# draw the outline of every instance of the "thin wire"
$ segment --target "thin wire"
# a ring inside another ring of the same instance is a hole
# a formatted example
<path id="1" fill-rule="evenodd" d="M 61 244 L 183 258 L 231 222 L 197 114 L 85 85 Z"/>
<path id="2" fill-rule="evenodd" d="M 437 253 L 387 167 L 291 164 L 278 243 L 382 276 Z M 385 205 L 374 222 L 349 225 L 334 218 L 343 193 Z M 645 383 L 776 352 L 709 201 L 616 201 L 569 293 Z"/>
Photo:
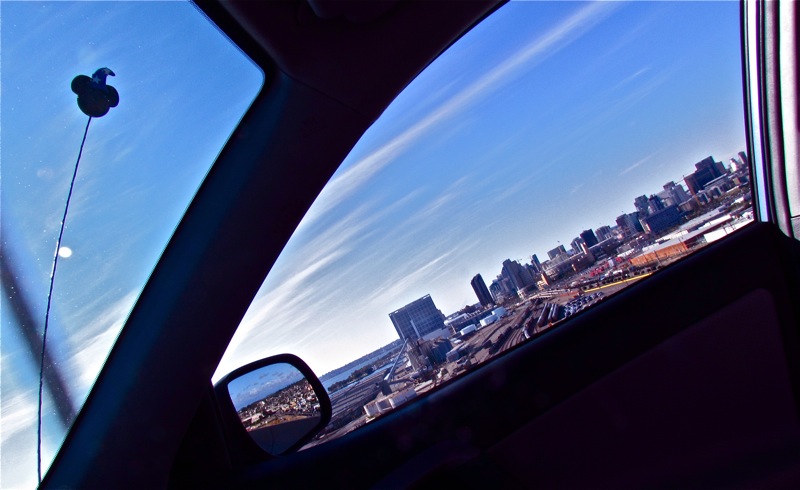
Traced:
<path id="1" fill-rule="evenodd" d="M 42 481 L 41 466 L 42 432 L 42 418 L 44 365 L 46 342 L 54 283 L 61 243 L 65 227 L 65 223 L 81 157 L 92 117 L 90 116 L 87 122 L 69 189 L 63 216 L 61 222 L 60 231 L 57 239 L 47 299 L 46 314 L 43 332 L 40 365 L 39 385 L 38 396 L 38 428 L 37 433 L 38 437 L 37 452 L 37 473 L 39 485 Z"/>

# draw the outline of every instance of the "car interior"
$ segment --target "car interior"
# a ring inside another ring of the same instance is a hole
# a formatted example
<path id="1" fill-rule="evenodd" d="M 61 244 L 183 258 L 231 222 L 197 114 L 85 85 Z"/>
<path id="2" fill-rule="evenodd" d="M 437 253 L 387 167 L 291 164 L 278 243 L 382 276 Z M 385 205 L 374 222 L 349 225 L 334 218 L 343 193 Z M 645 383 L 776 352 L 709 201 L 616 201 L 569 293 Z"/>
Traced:
<path id="1" fill-rule="evenodd" d="M 146 284 L 87 399 L 41 484 L 42 488 L 226 488 L 249 487 L 424 488 L 436 486 L 532 488 L 797 488 L 800 477 L 800 181 L 797 40 L 798 2 L 747 2 L 741 3 L 743 76 L 748 152 L 752 157 L 756 222 L 603 301 L 543 335 L 340 438 L 299 451 L 271 455 L 258 448 L 230 418 L 231 405 L 210 381 L 248 306 L 303 216 L 356 142 L 406 85 L 453 43 L 503 4 L 497 1 L 295 0 L 274 2 L 198 0 L 197 7 L 265 72 L 266 83 L 204 180 Z"/>

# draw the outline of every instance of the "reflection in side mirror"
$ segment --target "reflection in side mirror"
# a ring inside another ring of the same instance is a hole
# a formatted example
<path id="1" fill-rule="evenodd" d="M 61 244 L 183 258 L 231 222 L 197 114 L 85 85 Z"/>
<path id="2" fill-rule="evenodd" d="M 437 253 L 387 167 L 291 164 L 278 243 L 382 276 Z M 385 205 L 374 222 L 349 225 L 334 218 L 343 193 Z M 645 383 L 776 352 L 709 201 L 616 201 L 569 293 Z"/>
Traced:
<path id="1" fill-rule="evenodd" d="M 236 411 L 236 417 L 250 438 L 264 451 L 271 455 L 279 455 L 298 448 L 319 432 L 330 419 L 330 401 L 320 383 L 307 366 L 294 356 L 283 355 L 257 362 L 236 370 L 218 383 L 217 393 L 229 395 L 230 404 L 224 404 Z"/>
<path id="2" fill-rule="evenodd" d="M 274 455 L 283 453 L 317 426 L 321 420 L 320 404 L 312 387 L 299 370 L 290 364 L 282 363 L 263 367 L 232 381 L 227 387 L 241 423 L 256 443 L 267 452 Z"/>

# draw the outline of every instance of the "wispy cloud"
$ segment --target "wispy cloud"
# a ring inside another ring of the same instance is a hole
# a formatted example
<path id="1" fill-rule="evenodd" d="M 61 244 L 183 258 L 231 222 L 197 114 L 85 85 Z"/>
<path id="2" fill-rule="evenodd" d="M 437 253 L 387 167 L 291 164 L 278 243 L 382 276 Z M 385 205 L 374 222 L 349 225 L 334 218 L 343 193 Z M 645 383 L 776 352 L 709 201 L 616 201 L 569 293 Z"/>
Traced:
<path id="1" fill-rule="evenodd" d="M 35 468 L 36 440 L 35 434 L 37 423 L 36 394 L 34 389 L 24 391 L 8 389 L 4 379 L 3 395 L 0 399 L 0 455 L 2 455 L 2 472 L 0 472 L 0 488 L 36 488 L 35 472 L 31 468 Z M 52 449 L 45 438 L 43 450 L 45 458 L 52 453 Z M 3 372 L 11 372 L 10 366 L 6 366 L 6 360 L 4 355 Z"/>
<path id="2" fill-rule="evenodd" d="M 353 337 L 370 333 L 354 330 L 365 327 L 355 319 L 366 315 L 373 317 L 376 311 L 389 312 L 407 296 L 417 294 L 422 285 L 435 284 L 438 277 L 451 271 L 449 265 L 454 255 L 446 236 L 436 243 L 427 243 L 424 248 L 407 245 L 415 240 L 413 226 L 398 235 L 373 234 L 382 220 L 380 216 L 368 222 L 361 213 L 352 213 L 340 224 L 332 227 L 319 237 L 301 245 L 293 255 L 298 262 L 281 271 L 287 277 L 276 281 L 267 280 L 262 289 L 265 293 L 257 298 L 250 307 L 214 376 L 215 380 L 236 367 L 270 354 L 264 351 L 265 346 L 285 352 L 292 352 L 324 364 L 323 371 L 347 361 L 338 353 L 325 350 L 311 354 L 305 349 L 317 349 L 340 342 L 342 324 L 351 323 L 355 329 L 349 332 Z M 396 246 L 395 251 L 403 257 L 388 254 L 372 255 L 366 252 L 375 248 L 374 243 L 356 255 L 353 251 L 367 233 L 373 238 L 393 242 Z M 364 266 L 386 263 L 381 273 L 368 279 L 361 276 Z M 369 324 L 369 331 L 380 332 L 390 327 L 387 317 L 384 322 Z"/>
<path id="3" fill-rule="evenodd" d="M 626 174 L 632 171 L 653 158 L 657 153 L 653 153 L 637 161 L 623 170 L 619 175 L 621 176 Z"/>
<path id="4" fill-rule="evenodd" d="M 563 139 L 572 141 L 574 145 L 580 146 L 587 139 L 596 135 L 598 130 L 608 126 L 609 122 L 625 114 L 651 95 L 655 93 L 670 79 L 674 72 L 674 68 L 670 68 L 640 84 L 634 90 L 626 91 L 621 95 L 616 97 L 600 109 L 592 105 L 585 106 L 582 111 L 575 111 L 571 118 L 571 123 L 565 126 L 569 128 L 563 135 Z M 609 95 L 614 91 L 608 90 Z"/>
<path id="5" fill-rule="evenodd" d="M 71 376 L 78 382 L 73 383 L 75 390 L 74 397 L 81 400 L 85 397 L 95 380 L 128 316 L 138 296 L 138 291 L 133 291 L 124 295 L 103 310 L 98 303 L 83 308 L 84 313 L 78 313 L 77 318 L 91 318 L 90 312 L 101 312 L 94 315 L 93 320 L 86 324 L 80 329 L 75 329 L 70 332 L 73 354 L 70 361 Z"/>
<path id="6" fill-rule="evenodd" d="M 596 2 L 582 8 L 550 30 L 529 43 L 445 102 L 426 116 L 331 180 L 306 218 L 309 223 L 336 207 L 404 152 L 423 135 L 428 134 L 432 128 L 453 116 L 469 104 L 486 95 L 522 70 L 534 67 L 580 37 L 606 18 L 617 6 L 612 2 Z"/>
<path id="7" fill-rule="evenodd" d="M 433 282 L 432 277 L 441 273 L 442 264 L 446 259 L 452 255 L 453 251 L 448 251 L 420 265 L 409 267 L 409 272 L 390 279 L 383 282 L 383 286 L 378 288 L 369 296 L 365 298 L 366 302 L 381 304 L 387 304 L 392 302 L 396 302 L 398 298 L 413 290 L 413 286 L 420 282 L 424 282 L 429 283 Z M 397 307 L 403 306 L 398 304 Z"/>
<path id="8" fill-rule="evenodd" d="M 615 85 L 613 86 L 611 90 L 616 90 L 633 81 L 645 74 L 651 69 L 648 67 L 644 67 L 631 75 L 623 79 Z"/>
<path id="9" fill-rule="evenodd" d="M 289 264 L 281 264 L 281 258 L 273 269 L 280 275 L 270 275 L 242 321 L 217 370 L 216 379 L 237 366 L 264 356 L 260 349 L 265 343 L 260 340 L 269 339 L 268 344 L 284 346 L 302 343 L 303 337 L 323 330 L 330 317 L 315 318 L 307 306 L 311 301 L 316 305 L 315 312 L 323 305 L 329 303 L 338 291 L 337 277 L 341 274 L 346 274 L 346 267 L 338 267 L 336 277 L 331 277 L 330 271 L 333 266 L 342 266 L 343 261 L 371 228 L 380 221 L 386 210 L 381 213 L 371 213 L 371 204 L 364 204 L 331 226 L 314 235 L 306 234 L 294 242 L 291 255 L 294 262 Z"/>
<path id="10" fill-rule="evenodd" d="M 13 395 L 3 397 L 0 413 L 0 418 L 2 418 L 2 424 L 0 424 L 0 432 L 4 441 L 12 437 L 16 434 L 31 429 L 37 423 L 36 400 L 34 390 L 24 391 L 15 391 Z"/>

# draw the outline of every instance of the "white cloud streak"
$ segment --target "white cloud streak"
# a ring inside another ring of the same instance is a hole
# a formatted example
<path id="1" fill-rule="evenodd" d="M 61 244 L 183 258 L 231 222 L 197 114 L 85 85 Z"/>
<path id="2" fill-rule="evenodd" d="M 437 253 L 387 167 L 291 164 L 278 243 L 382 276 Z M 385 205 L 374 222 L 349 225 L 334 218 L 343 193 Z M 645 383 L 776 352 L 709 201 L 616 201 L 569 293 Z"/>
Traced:
<path id="1" fill-rule="evenodd" d="M 652 159 L 652 157 L 656 155 L 656 153 L 653 153 L 637 161 L 628 167 L 623 170 L 619 175 L 621 176 L 626 174 L 632 171 L 648 161 Z"/>
<path id="2" fill-rule="evenodd" d="M 377 289 L 369 296 L 365 300 L 366 303 L 386 304 L 397 301 L 397 298 L 401 297 L 409 292 L 413 286 L 420 282 L 430 283 L 434 281 L 428 276 L 440 274 L 442 269 L 442 262 L 452 255 L 452 250 L 437 257 L 418 267 L 415 267 L 412 272 L 391 278 L 391 280 L 384 281 L 385 287 Z M 397 307 L 403 306 L 400 303 Z"/>
<path id="3" fill-rule="evenodd" d="M 322 193 L 304 221 L 308 224 L 342 203 L 376 174 L 404 152 L 423 135 L 428 134 L 431 128 L 452 117 L 466 106 L 494 90 L 522 69 L 531 69 L 580 37 L 607 17 L 617 6 L 610 2 L 596 2 L 582 8 L 549 31 L 540 36 L 486 73 L 429 114 L 373 152 L 360 160 L 331 180 Z"/>
<path id="4" fill-rule="evenodd" d="M 70 367 L 74 381 L 72 385 L 75 391 L 73 395 L 81 404 L 88 393 L 102 367 L 138 296 L 138 291 L 132 291 L 122 297 L 94 316 L 93 320 L 80 329 L 73 329 L 70 333 L 70 340 L 73 354 L 70 360 Z M 77 318 L 90 318 L 89 312 L 98 310 L 87 307 L 85 313 L 79 314 Z"/>
<path id="5" fill-rule="evenodd" d="M 629 83 L 635 80 L 649 71 L 650 70 L 649 66 L 641 69 L 629 76 L 625 78 L 612 87 L 612 91 L 616 90 Z"/>
<path id="6" fill-rule="evenodd" d="M 292 263 L 284 264 L 279 260 L 241 324 L 214 376 L 215 380 L 240 365 L 270 354 L 265 348 L 301 353 L 324 344 L 331 345 L 340 340 L 341 324 L 351 322 L 353 329 L 368 327 L 373 332 L 391 327 L 353 319 L 376 311 L 387 312 L 401 305 L 407 296 L 419 293 L 420 286 L 434 284 L 437 277 L 453 273 L 451 264 L 457 257 L 445 232 L 438 243 L 419 248 L 406 242 L 415 238 L 414 229 L 428 225 L 427 217 L 447 211 L 456 197 L 456 192 L 470 176 L 464 176 L 444 189 L 406 220 L 380 236 L 382 241 L 391 240 L 395 250 L 404 250 L 402 256 L 369 256 L 369 250 L 362 250 L 357 258 L 352 253 L 358 244 L 374 234 L 384 218 L 419 195 L 408 195 L 375 213 L 375 202 L 364 204 L 329 226 L 319 220 L 353 195 L 433 129 L 454 117 L 467 106 L 486 96 L 524 70 L 529 70 L 580 37 L 604 19 L 617 6 L 607 3 L 595 3 L 582 8 L 527 44 L 406 129 L 334 177 L 314 204 L 290 243 Z M 381 273 L 367 281 L 352 279 L 366 262 L 386 264 Z M 315 357 L 320 362 L 332 363 L 336 354 L 326 351 Z M 408 264 L 400 270 L 394 264 Z"/>

